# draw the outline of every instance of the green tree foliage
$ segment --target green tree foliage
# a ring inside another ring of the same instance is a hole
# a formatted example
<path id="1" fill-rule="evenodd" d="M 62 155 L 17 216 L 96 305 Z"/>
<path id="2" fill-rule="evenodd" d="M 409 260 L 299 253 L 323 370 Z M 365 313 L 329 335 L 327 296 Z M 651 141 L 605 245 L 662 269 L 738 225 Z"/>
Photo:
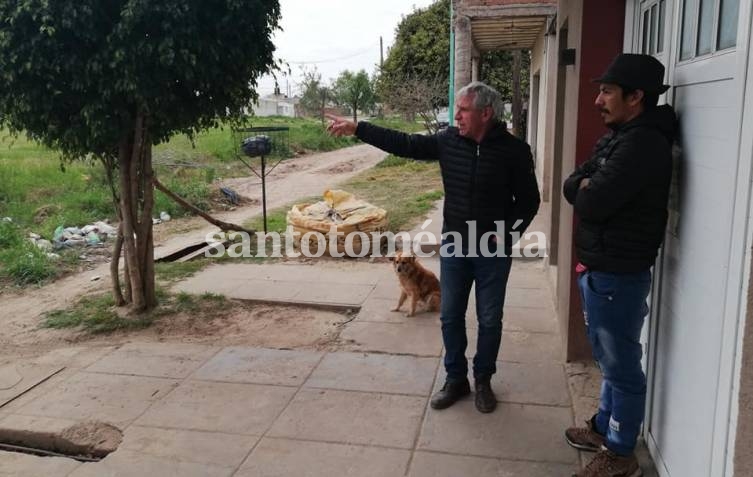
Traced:
<path id="1" fill-rule="evenodd" d="M 303 79 L 301 85 L 301 95 L 300 104 L 306 113 L 310 115 L 319 115 L 323 124 L 325 120 L 324 114 L 326 105 L 333 97 L 332 89 L 323 82 L 320 73 L 315 69 L 303 71 Z"/>
<path id="2" fill-rule="evenodd" d="M 485 82 L 499 91 L 502 97 L 505 102 L 511 102 L 513 98 L 513 51 L 509 50 L 501 50 L 499 51 L 492 51 L 483 53 L 481 57 L 479 77 Z M 523 51 L 521 57 L 521 72 L 520 76 L 521 84 L 521 91 L 524 98 L 528 97 L 529 93 L 530 73 L 530 53 L 527 51 Z"/>
<path id="3" fill-rule="evenodd" d="M 380 73 L 377 89 L 380 97 L 389 97 L 400 88 L 400 84 L 408 80 L 435 82 L 437 78 L 441 78 L 443 90 L 448 92 L 449 70 L 449 50 L 450 0 L 439 0 L 429 7 L 416 10 L 403 18 L 396 28 L 395 40 L 387 55 Z M 442 106 L 448 105 L 446 97 Z"/>
<path id="4" fill-rule="evenodd" d="M 137 311 L 155 306 L 153 248 L 151 225 L 154 179 L 151 164 L 151 146 L 165 141 L 176 133 L 194 134 L 197 130 L 216 125 L 223 118 L 236 115 L 255 98 L 256 78 L 274 68 L 272 34 L 278 25 L 280 13 L 278 0 L 0 0 L 0 125 L 60 151 L 66 160 L 92 155 L 104 162 L 119 206 L 120 232 L 111 274 L 117 303 L 130 303 Z M 120 296 L 117 259 L 122 248 L 125 255 L 125 297 Z"/>
<path id="5" fill-rule="evenodd" d="M 393 101 L 404 96 L 401 91 L 405 89 L 404 84 L 435 84 L 438 78 L 442 81 L 441 88 L 444 92 L 448 92 L 449 68 L 450 0 L 437 0 L 433 5 L 423 9 L 417 9 L 412 13 L 404 17 L 397 27 L 394 44 L 389 51 L 377 83 L 377 92 L 390 106 L 402 111 L 404 108 L 399 104 L 406 101 Z M 479 78 L 497 89 L 505 102 L 513 102 L 512 83 L 513 59 L 512 51 L 492 51 L 482 53 Z M 528 96 L 530 59 L 529 52 L 522 52 L 521 93 L 524 98 Z M 447 106 L 446 93 L 440 103 L 434 106 Z"/>
<path id="6" fill-rule="evenodd" d="M 358 110 L 366 111 L 373 107 L 375 103 L 375 97 L 373 85 L 367 74 L 364 70 L 354 73 L 345 69 L 335 81 L 333 89 L 335 99 L 339 104 L 347 106 L 352 109 L 353 121 L 357 121 L 357 114 Z"/>

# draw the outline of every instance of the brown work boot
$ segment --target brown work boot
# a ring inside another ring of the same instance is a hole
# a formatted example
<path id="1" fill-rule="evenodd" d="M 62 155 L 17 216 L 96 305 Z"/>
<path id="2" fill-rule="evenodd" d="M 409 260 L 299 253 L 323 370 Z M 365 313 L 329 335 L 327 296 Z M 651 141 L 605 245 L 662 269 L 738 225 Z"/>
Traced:
<path id="1" fill-rule="evenodd" d="M 610 450 L 602 448 L 589 463 L 586 467 L 571 477 L 640 477 L 643 475 L 635 455 L 623 456 L 616 454 Z"/>
<path id="2" fill-rule="evenodd" d="M 569 445 L 581 451 L 594 452 L 599 451 L 604 444 L 605 436 L 604 436 L 596 431 L 594 423 L 595 416 L 586 421 L 586 427 L 573 427 L 566 429 L 565 434 L 566 440 Z"/>

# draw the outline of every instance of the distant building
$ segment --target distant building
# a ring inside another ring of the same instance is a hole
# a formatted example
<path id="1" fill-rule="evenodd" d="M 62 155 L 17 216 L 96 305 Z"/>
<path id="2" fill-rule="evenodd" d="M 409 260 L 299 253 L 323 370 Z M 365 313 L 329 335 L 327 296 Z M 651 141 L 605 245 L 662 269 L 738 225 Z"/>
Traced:
<path id="1" fill-rule="evenodd" d="M 255 116 L 263 117 L 272 116 L 299 117 L 298 106 L 299 98 L 278 94 L 271 94 L 260 98 L 256 103 L 252 105 L 252 109 Z"/>

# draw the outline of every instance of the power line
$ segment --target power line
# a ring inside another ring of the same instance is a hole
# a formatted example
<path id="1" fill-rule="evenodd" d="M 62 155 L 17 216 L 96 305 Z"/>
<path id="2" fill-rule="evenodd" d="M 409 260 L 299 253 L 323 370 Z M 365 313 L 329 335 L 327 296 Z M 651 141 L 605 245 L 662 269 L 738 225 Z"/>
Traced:
<path id="1" fill-rule="evenodd" d="M 354 53 L 345 56 L 334 58 L 320 60 L 300 61 L 289 61 L 285 63 L 298 65 L 309 64 L 313 64 L 326 63 L 345 60 L 366 54 L 373 50 L 373 49 L 377 44 L 377 42 Z"/>

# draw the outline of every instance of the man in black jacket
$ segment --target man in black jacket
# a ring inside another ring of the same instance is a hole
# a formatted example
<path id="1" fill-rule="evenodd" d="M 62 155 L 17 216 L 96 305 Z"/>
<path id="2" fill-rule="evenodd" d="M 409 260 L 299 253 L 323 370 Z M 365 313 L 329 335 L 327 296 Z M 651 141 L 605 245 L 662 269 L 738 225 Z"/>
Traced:
<path id="1" fill-rule="evenodd" d="M 603 76 L 595 81 L 600 83 L 600 91 L 595 102 L 605 123 L 611 130 L 596 143 L 591 159 L 576 169 L 564 183 L 563 192 L 579 219 L 575 235 L 576 250 L 579 261 L 576 268 L 589 341 L 603 376 L 598 412 L 581 428 L 570 428 L 564 433 L 569 444 L 581 450 L 599 452 L 578 477 L 636 477 L 642 475 L 633 451 L 643 421 L 647 381 L 641 365 L 642 349 L 640 337 L 644 319 L 648 312 L 647 301 L 651 280 L 651 271 L 664 235 L 667 218 L 667 206 L 672 170 L 671 146 L 675 136 L 676 118 L 671 106 L 657 106 L 658 96 L 669 88 L 663 84 L 664 66 L 650 55 L 622 54 L 615 59 Z"/>
<path id="2" fill-rule="evenodd" d="M 501 121 L 502 105 L 499 93 L 483 83 L 474 82 L 459 90 L 455 118 L 457 126 L 433 135 L 408 134 L 379 127 L 362 121 L 357 124 L 334 117 L 329 129 L 333 135 L 355 135 L 365 142 L 396 155 L 424 160 L 439 160 L 445 193 L 443 216 L 443 243 L 440 251 L 441 317 L 443 339 L 446 351 L 444 363 L 447 375 L 444 387 L 432 397 L 431 406 L 435 409 L 445 409 L 470 392 L 467 361 L 465 355 L 467 344 L 465 317 L 470 290 L 474 282 L 476 287 L 476 310 L 478 322 L 477 351 L 473 364 L 476 394 L 475 405 L 480 412 L 492 412 L 496 406 L 496 399 L 490 385 L 491 376 L 496 372 L 496 363 L 501 339 L 503 306 L 511 263 L 512 233 L 522 234 L 537 212 L 540 200 L 531 153 L 528 145 L 509 134 Z"/>

